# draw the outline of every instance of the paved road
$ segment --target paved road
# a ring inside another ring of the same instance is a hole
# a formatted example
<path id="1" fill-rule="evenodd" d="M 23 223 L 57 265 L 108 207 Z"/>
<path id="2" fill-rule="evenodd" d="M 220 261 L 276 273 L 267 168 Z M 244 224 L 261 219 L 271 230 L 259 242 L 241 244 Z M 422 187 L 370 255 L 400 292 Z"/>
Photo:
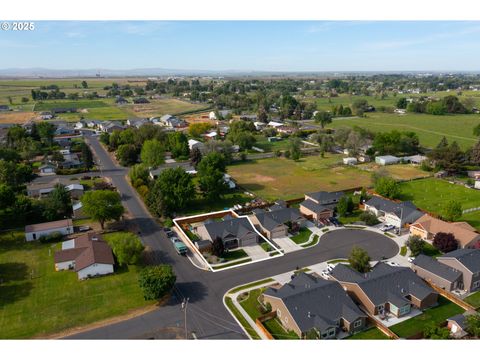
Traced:
<path id="1" fill-rule="evenodd" d="M 153 250 L 152 261 L 156 263 L 169 263 L 174 267 L 177 278 L 175 296 L 168 304 L 146 314 L 119 323 L 80 333 L 70 337 L 78 339 L 115 339 L 138 338 L 165 338 L 170 336 L 162 330 L 169 327 L 183 327 L 183 314 L 180 304 L 184 296 L 189 298 L 188 313 L 188 333 L 195 332 L 198 339 L 246 339 L 244 333 L 222 304 L 223 296 L 227 290 L 238 285 L 293 270 L 298 266 L 303 267 L 335 258 L 346 257 L 355 243 L 368 251 L 373 260 L 394 256 L 398 251 L 398 246 L 390 239 L 381 235 L 365 237 L 356 240 L 351 236 L 335 236 L 307 250 L 290 253 L 282 257 L 229 270 L 213 273 L 197 269 L 184 257 L 178 256 L 160 227 L 145 209 L 134 191 L 125 178 L 127 170 L 115 165 L 96 138 L 90 137 L 89 142 L 103 169 L 104 175 L 110 177 L 113 183 L 122 194 L 124 204 L 141 230 L 142 241 Z"/>

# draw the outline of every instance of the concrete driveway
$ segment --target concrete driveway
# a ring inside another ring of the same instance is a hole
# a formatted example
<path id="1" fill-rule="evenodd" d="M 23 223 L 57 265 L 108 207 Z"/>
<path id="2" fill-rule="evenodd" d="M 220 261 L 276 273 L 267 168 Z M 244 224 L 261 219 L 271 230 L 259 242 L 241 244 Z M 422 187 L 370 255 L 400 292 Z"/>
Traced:
<path id="1" fill-rule="evenodd" d="M 294 242 L 288 237 L 280 237 L 273 239 L 273 240 L 278 246 L 279 247 L 284 250 L 285 253 L 289 253 L 295 251 L 302 250 L 303 248 Z"/>

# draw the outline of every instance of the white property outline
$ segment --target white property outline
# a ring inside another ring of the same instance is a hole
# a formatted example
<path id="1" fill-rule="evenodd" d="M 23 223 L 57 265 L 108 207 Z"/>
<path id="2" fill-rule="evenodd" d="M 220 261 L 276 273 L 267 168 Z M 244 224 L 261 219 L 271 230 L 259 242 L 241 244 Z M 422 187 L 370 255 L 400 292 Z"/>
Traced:
<path id="1" fill-rule="evenodd" d="M 228 270 L 234 268 L 264 261 L 272 259 L 281 256 L 285 255 L 282 249 L 277 247 L 258 231 L 250 219 L 248 215 L 241 215 L 237 214 L 234 210 L 228 209 L 230 210 L 224 210 L 202 214 L 199 214 L 180 218 L 172 219 L 178 231 L 188 240 L 190 244 L 201 257 L 211 271 L 214 272 Z M 246 218 L 256 233 L 262 238 L 271 246 L 277 251 L 278 255 L 273 256 L 269 256 L 270 252 L 266 252 L 267 257 L 260 259 L 254 260 L 247 262 L 239 264 L 234 264 L 220 269 L 216 269 L 211 266 L 192 241 L 183 230 L 181 226 L 176 221 L 183 221 L 196 218 L 201 217 L 209 216 L 224 213 L 226 215 L 229 213 L 234 214 L 236 218 Z"/>

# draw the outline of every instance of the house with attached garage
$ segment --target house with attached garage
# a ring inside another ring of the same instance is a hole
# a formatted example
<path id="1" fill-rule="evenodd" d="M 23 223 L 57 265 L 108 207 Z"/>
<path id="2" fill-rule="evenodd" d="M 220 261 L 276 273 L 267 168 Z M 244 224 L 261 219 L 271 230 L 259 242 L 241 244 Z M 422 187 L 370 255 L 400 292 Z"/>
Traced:
<path id="1" fill-rule="evenodd" d="M 55 252 L 54 257 L 56 271 L 67 270 L 73 270 L 77 273 L 79 281 L 85 279 L 98 276 L 110 274 L 114 272 L 114 260 L 111 248 L 106 242 L 102 240 L 101 235 L 94 233 L 88 233 L 62 243 L 62 250 Z"/>
<path id="2" fill-rule="evenodd" d="M 339 283 L 318 278 L 306 273 L 301 272 L 289 282 L 277 289 L 272 287 L 266 290 L 263 295 L 263 302 L 270 304 L 277 317 L 285 328 L 295 332 L 299 337 L 303 338 L 308 334 L 316 333 L 316 337 L 323 339 L 333 339 L 360 331 L 365 327 L 367 317 L 358 307 L 342 288 Z"/>
<path id="3" fill-rule="evenodd" d="M 298 229 L 304 226 L 306 220 L 297 208 L 290 208 L 280 205 L 274 205 L 267 211 L 263 209 L 257 209 L 253 210 L 253 215 L 250 217 L 254 225 L 269 239 L 288 236 L 289 229 Z"/>
<path id="4" fill-rule="evenodd" d="M 469 293 L 480 290 L 480 249 L 459 249 L 438 257 L 437 260 L 442 263 L 460 271 L 463 275 L 463 290 Z"/>
<path id="5" fill-rule="evenodd" d="M 74 233 L 73 224 L 71 219 L 64 219 L 66 220 L 61 220 L 43 223 L 28 225 L 25 228 L 25 235 L 26 241 L 32 241 L 39 240 L 40 237 L 49 235 L 57 232 L 63 235 L 69 235 Z"/>
<path id="6" fill-rule="evenodd" d="M 216 238 L 220 238 L 224 244 L 225 248 L 230 249 L 240 247 L 244 247 L 256 245 L 258 244 L 259 236 L 251 222 L 245 217 L 240 217 L 236 218 L 226 214 L 220 221 L 211 219 L 206 220 L 201 225 L 196 228 L 196 232 L 202 240 L 207 240 L 213 243 Z"/>
<path id="7" fill-rule="evenodd" d="M 38 167 L 40 175 L 55 175 L 56 173 L 57 167 L 54 165 L 50 163 L 49 163 L 41 165 L 39 168 Z"/>
<path id="8" fill-rule="evenodd" d="M 435 285 L 448 291 L 452 291 L 463 288 L 463 273 L 458 270 L 440 262 L 436 259 L 426 255 L 420 254 L 412 261 L 412 270 L 423 279 L 434 284 Z"/>
<path id="9" fill-rule="evenodd" d="M 27 187 L 27 194 L 29 197 L 40 198 L 48 196 L 55 188 L 55 186 L 59 184 L 64 186 L 69 193 L 72 198 L 78 199 L 83 195 L 84 189 L 83 185 L 71 180 L 61 178 L 57 178 L 52 181 L 44 183 L 30 183 Z"/>
<path id="10" fill-rule="evenodd" d="M 322 219 L 327 219 L 333 216 L 335 207 L 340 199 L 344 196 L 344 192 L 340 191 L 336 192 L 330 192 L 321 191 L 305 194 L 305 199 L 300 205 L 299 209 L 302 215 L 308 218 L 313 220 L 318 221 Z"/>
<path id="11" fill-rule="evenodd" d="M 441 232 L 444 233 L 452 233 L 459 244 L 459 247 L 464 248 L 476 248 L 480 247 L 480 234 L 476 232 L 476 229 L 466 222 L 456 222 L 450 223 L 433 217 L 427 214 L 425 214 L 410 225 L 410 235 L 417 235 L 423 240 L 431 242 L 437 233 Z"/>
<path id="12" fill-rule="evenodd" d="M 431 288 L 418 276 L 409 267 L 394 267 L 379 261 L 369 272 L 363 274 L 343 264 L 339 264 L 335 266 L 330 275 L 334 280 L 339 282 L 342 286 L 355 301 L 363 306 L 368 313 L 372 315 L 376 315 L 385 316 L 390 314 L 398 318 L 410 313 L 414 308 L 423 310 L 436 304 L 438 297 L 438 293 Z"/>
<path id="13" fill-rule="evenodd" d="M 407 224 L 411 224 L 424 215 L 424 213 L 418 210 L 412 202 L 407 201 L 401 202 L 397 202 L 377 196 L 374 196 L 364 203 L 364 210 L 371 212 L 381 220 L 390 225 L 400 228 Z"/>

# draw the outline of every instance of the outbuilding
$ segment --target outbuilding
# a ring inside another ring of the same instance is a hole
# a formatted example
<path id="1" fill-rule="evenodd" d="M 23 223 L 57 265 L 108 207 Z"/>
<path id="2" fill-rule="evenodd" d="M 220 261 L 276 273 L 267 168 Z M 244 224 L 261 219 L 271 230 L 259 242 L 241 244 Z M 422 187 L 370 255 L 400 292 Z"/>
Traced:
<path id="1" fill-rule="evenodd" d="M 61 220 L 50 222 L 41 223 L 29 225 L 25 226 L 25 235 L 26 241 L 32 241 L 39 240 L 40 237 L 49 235 L 57 232 L 63 235 L 68 235 L 74 233 L 73 224 L 71 219 L 64 219 L 66 220 Z"/>
<path id="2" fill-rule="evenodd" d="M 375 157 L 375 161 L 376 163 L 384 166 L 387 165 L 395 164 L 400 162 L 400 158 L 390 155 L 385 155 L 383 156 L 379 156 Z"/>

